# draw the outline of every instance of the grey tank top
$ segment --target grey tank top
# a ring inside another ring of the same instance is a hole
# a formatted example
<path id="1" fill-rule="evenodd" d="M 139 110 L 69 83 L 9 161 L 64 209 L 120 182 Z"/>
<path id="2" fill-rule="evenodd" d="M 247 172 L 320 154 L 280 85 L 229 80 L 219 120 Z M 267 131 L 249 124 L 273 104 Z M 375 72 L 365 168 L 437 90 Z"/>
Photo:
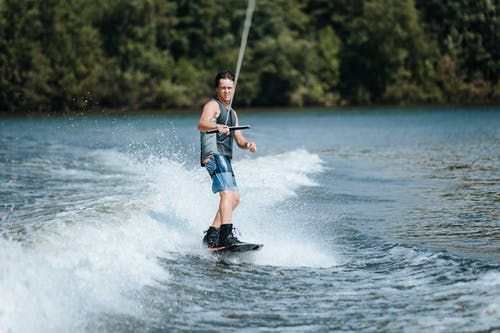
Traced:
<path id="1" fill-rule="evenodd" d="M 201 151 L 200 162 L 203 167 L 203 161 L 211 155 L 217 154 L 227 156 L 230 160 L 232 157 L 233 138 L 232 131 L 229 135 L 216 133 L 209 134 L 200 130 L 200 141 Z M 225 125 L 227 119 L 227 126 L 236 126 L 236 120 L 233 112 L 228 112 L 227 108 L 218 99 L 214 98 L 214 99 L 219 105 L 220 113 L 218 117 L 214 122 L 214 124 L 220 124 Z"/>

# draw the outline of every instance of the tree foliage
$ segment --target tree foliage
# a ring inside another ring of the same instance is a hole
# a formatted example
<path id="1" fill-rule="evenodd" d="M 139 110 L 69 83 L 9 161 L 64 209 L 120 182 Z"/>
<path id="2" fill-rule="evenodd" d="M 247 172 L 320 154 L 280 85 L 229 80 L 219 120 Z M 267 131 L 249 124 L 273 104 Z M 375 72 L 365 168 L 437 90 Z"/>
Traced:
<path id="1" fill-rule="evenodd" d="M 325 106 L 371 104 L 464 103 L 500 103 L 500 7 L 496 1 L 486 0 L 258 0 L 234 103 L 241 106 Z M 196 2 L 185 0 L 45 0 L 0 0 L 0 109 L 14 112 L 18 110 L 82 110 L 99 107 L 154 108 L 188 108 L 200 104 L 213 93 L 213 77 L 218 70 L 235 68 L 246 9 L 246 0 L 201 0 Z"/>

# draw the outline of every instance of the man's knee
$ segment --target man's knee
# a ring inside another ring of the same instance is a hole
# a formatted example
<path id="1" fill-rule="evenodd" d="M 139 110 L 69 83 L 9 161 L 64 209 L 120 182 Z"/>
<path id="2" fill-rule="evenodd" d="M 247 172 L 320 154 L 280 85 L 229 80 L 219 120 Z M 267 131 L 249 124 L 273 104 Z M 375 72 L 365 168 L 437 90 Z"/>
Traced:
<path id="1" fill-rule="evenodd" d="M 227 190 L 226 190 L 219 192 L 219 193 L 221 200 L 225 201 L 226 200 L 232 200 L 232 193 L 229 191 Z"/>
<path id="2" fill-rule="evenodd" d="M 239 191 L 234 191 L 226 190 L 228 191 L 223 191 L 219 192 L 221 199 L 221 201 L 230 201 L 233 207 L 234 208 L 239 205 L 240 201 Z"/>
<path id="3" fill-rule="evenodd" d="M 240 199 L 239 192 L 235 191 L 234 193 L 233 191 L 233 207 L 237 207 L 239 205 L 240 201 Z"/>

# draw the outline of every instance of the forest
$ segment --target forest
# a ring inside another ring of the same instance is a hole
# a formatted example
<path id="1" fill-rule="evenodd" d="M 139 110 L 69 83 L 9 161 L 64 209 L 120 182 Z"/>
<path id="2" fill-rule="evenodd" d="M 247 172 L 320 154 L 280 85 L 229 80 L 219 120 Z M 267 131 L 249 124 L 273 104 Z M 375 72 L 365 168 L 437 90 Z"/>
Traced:
<path id="1" fill-rule="evenodd" d="M 500 6 L 497 0 L 257 0 L 244 59 L 235 95 L 235 107 L 337 107 L 341 106 L 495 104 L 500 103 Z M 214 93 L 213 80 L 216 72 L 226 69 L 235 70 L 247 2 L 243 0 L 37 0 L 0 0 L 0 110 L 7 113 L 81 111 L 112 109 L 133 110 L 160 109 L 196 109 Z"/>

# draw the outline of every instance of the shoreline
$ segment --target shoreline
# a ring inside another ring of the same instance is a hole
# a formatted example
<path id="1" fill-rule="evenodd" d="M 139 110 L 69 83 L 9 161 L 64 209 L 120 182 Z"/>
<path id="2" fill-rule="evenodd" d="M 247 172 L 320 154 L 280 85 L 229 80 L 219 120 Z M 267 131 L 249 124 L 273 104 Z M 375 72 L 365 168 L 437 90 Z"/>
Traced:
<path id="1" fill-rule="evenodd" d="M 420 110 L 424 111 L 435 110 L 469 109 L 473 108 L 482 109 L 498 109 L 500 112 L 500 104 L 445 104 L 441 105 L 414 105 L 410 106 L 390 105 L 373 105 L 351 106 L 321 107 L 310 106 L 306 107 L 274 106 L 266 107 L 267 106 L 234 108 L 239 113 L 245 114 L 252 113 L 280 113 L 313 112 L 342 112 L 365 111 L 371 111 L 376 112 L 381 110 L 406 111 L 416 111 Z M 13 118 L 71 117 L 89 117 L 126 116 L 173 116 L 198 115 L 201 111 L 201 105 L 198 110 L 194 108 L 156 109 L 140 109 L 118 108 L 104 108 L 97 110 L 78 110 L 56 111 L 49 112 L 45 111 L 4 111 L 0 110 L 0 119 Z"/>

